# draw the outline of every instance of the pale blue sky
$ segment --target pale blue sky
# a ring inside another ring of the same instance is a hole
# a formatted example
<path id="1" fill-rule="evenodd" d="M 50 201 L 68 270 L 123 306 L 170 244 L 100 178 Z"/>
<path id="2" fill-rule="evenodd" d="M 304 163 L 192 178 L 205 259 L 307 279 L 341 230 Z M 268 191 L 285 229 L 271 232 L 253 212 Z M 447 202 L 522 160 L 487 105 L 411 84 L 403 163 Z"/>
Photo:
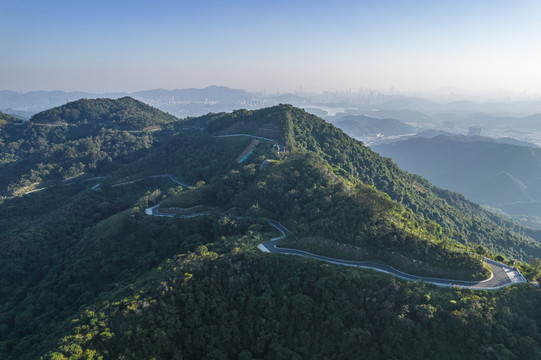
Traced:
<path id="1" fill-rule="evenodd" d="M 398 1 L 259 1 L 192 1 L 0 0 L 0 88 L 21 91 L 37 90 L 130 91 L 155 88 L 178 88 L 222 85 L 250 90 L 293 91 L 302 87 L 306 90 L 375 88 L 386 89 L 392 86 L 403 90 L 434 89 L 442 87 L 453 87 L 474 91 L 501 89 L 541 93 L 541 2 L 536 0 Z"/>

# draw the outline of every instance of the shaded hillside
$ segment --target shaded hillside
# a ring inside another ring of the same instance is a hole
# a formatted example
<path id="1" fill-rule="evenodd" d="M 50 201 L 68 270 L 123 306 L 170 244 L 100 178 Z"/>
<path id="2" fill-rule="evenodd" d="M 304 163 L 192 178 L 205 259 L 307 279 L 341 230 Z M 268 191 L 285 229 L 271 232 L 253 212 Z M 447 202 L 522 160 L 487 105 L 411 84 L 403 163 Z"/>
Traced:
<path id="1" fill-rule="evenodd" d="M 454 137 L 445 137 L 441 136 L 430 139 L 412 139 L 373 147 L 383 155 L 392 157 L 400 166 L 409 171 L 417 173 L 427 178 L 439 187 L 446 188 L 462 193 L 472 200 L 508 211 L 512 215 L 518 215 L 528 213 L 526 209 L 528 203 L 541 201 L 541 149 L 536 148 L 471 139 L 463 141 Z M 518 204 L 522 204 L 526 207 L 521 210 Z"/>

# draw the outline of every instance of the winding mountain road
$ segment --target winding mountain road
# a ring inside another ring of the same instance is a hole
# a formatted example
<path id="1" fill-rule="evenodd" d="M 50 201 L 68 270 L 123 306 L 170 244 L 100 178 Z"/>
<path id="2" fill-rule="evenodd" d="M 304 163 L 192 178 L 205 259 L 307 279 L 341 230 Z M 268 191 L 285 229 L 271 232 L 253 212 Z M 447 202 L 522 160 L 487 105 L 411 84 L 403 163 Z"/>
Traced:
<path id="1" fill-rule="evenodd" d="M 370 269 L 381 272 L 392 274 L 399 278 L 410 281 L 420 281 L 442 287 L 453 287 L 470 289 L 475 290 L 494 290 L 515 284 L 525 283 L 527 281 L 518 270 L 490 259 L 484 258 L 485 262 L 491 267 L 492 272 L 492 276 L 488 279 L 480 281 L 467 281 L 417 276 L 405 273 L 383 263 L 372 261 L 356 261 L 337 259 L 315 254 L 297 249 L 283 248 L 277 246 L 278 241 L 286 237 L 289 230 L 276 220 L 269 219 L 268 223 L 283 234 L 258 245 L 258 249 L 264 252 L 271 253 L 276 253 L 301 256 L 311 258 L 316 260 L 339 265 Z M 145 209 L 145 215 L 164 217 L 192 218 L 210 214 L 210 211 L 199 212 L 181 215 L 159 212 L 159 204 Z M 150 176 L 150 178 L 168 177 L 173 181 L 178 184 L 185 187 L 190 187 L 169 173 Z M 243 135 L 225 135 L 228 136 L 245 136 Z"/>
<path id="2" fill-rule="evenodd" d="M 476 290 L 496 290 L 507 286 L 526 282 L 520 272 L 512 268 L 489 259 L 484 259 L 492 270 L 492 275 L 489 279 L 481 281 L 467 281 L 425 277 L 408 274 L 400 271 L 388 265 L 372 261 L 353 261 L 337 259 L 319 255 L 296 249 L 285 248 L 277 247 L 278 241 L 286 237 L 288 230 L 281 224 L 274 220 L 269 220 L 269 224 L 281 232 L 281 236 L 273 238 L 268 241 L 258 245 L 259 249 L 264 252 L 301 256 L 339 265 L 371 269 L 382 272 L 392 274 L 399 278 L 411 281 L 421 281 L 442 287 L 454 287 L 471 289 Z"/>
<path id="3" fill-rule="evenodd" d="M 391 266 L 373 261 L 354 261 L 337 259 L 311 253 L 297 249 L 283 248 L 277 246 L 278 241 L 286 237 L 289 230 L 278 221 L 269 219 L 269 224 L 279 230 L 282 234 L 258 245 L 258 249 L 267 253 L 276 253 L 301 256 L 338 265 L 370 269 L 381 272 L 392 274 L 399 278 L 410 281 L 420 281 L 442 287 L 453 287 L 470 289 L 475 290 L 494 290 L 515 284 L 527 282 L 519 271 L 500 263 L 485 258 L 485 260 L 492 270 L 492 275 L 489 279 L 481 281 L 468 281 L 426 277 L 418 276 L 405 273 L 396 269 Z M 163 213 L 159 211 L 159 205 L 145 209 L 146 215 L 166 217 L 192 218 L 209 214 L 210 211 L 181 215 L 177 215 L 169 213 Z"/>

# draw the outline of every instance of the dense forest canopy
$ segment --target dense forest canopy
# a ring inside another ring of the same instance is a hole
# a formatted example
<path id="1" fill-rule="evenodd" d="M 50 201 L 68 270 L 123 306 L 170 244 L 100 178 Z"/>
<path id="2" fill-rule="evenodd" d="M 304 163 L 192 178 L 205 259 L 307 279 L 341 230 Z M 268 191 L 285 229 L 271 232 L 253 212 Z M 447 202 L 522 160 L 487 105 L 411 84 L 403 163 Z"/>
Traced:
<path id="1" fill-rule="evenodd" d="M 89 126 L 105 126 L 118 129 L 135 130 L 141 130 L 153 126 L 161 125 L 178 120 L 177 118 L 141 102 L 129 97 L 124 97 L 116 100 L 106 99 L 84 99 L 69 103 L 65 105 L 41 112 L 33 116 L 29 121 L 39 124 L 47 125 L 62 124 L 67 124 L 85 129 L 92 128 Z"/>

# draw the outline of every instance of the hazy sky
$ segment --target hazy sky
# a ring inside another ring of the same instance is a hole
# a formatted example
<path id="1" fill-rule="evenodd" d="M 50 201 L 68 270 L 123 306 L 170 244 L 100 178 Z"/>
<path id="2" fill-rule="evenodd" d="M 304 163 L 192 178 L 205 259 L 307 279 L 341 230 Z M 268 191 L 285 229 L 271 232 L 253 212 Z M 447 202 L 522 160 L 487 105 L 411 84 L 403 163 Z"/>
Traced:
<path id="1" fill-rule="evenodd" d="M 386 89 L 392 86 L 404 90 L 429 89 L 452 87 L 475 91 L 507 88 L 519 92 L 541 93 L 541 1 L 501 0 L 429 0 L 318 1 L 208 0 L 179 1 L 51 0 L 0 0 L 0 88 L 19 91 L 40 90 L 79 90 L 95 92 L 128 91 L 156 88 L 168 89 L 220 85 L 258 91 L 295 91 L 301 87 L 305 90 L 377 88 Z"/>

